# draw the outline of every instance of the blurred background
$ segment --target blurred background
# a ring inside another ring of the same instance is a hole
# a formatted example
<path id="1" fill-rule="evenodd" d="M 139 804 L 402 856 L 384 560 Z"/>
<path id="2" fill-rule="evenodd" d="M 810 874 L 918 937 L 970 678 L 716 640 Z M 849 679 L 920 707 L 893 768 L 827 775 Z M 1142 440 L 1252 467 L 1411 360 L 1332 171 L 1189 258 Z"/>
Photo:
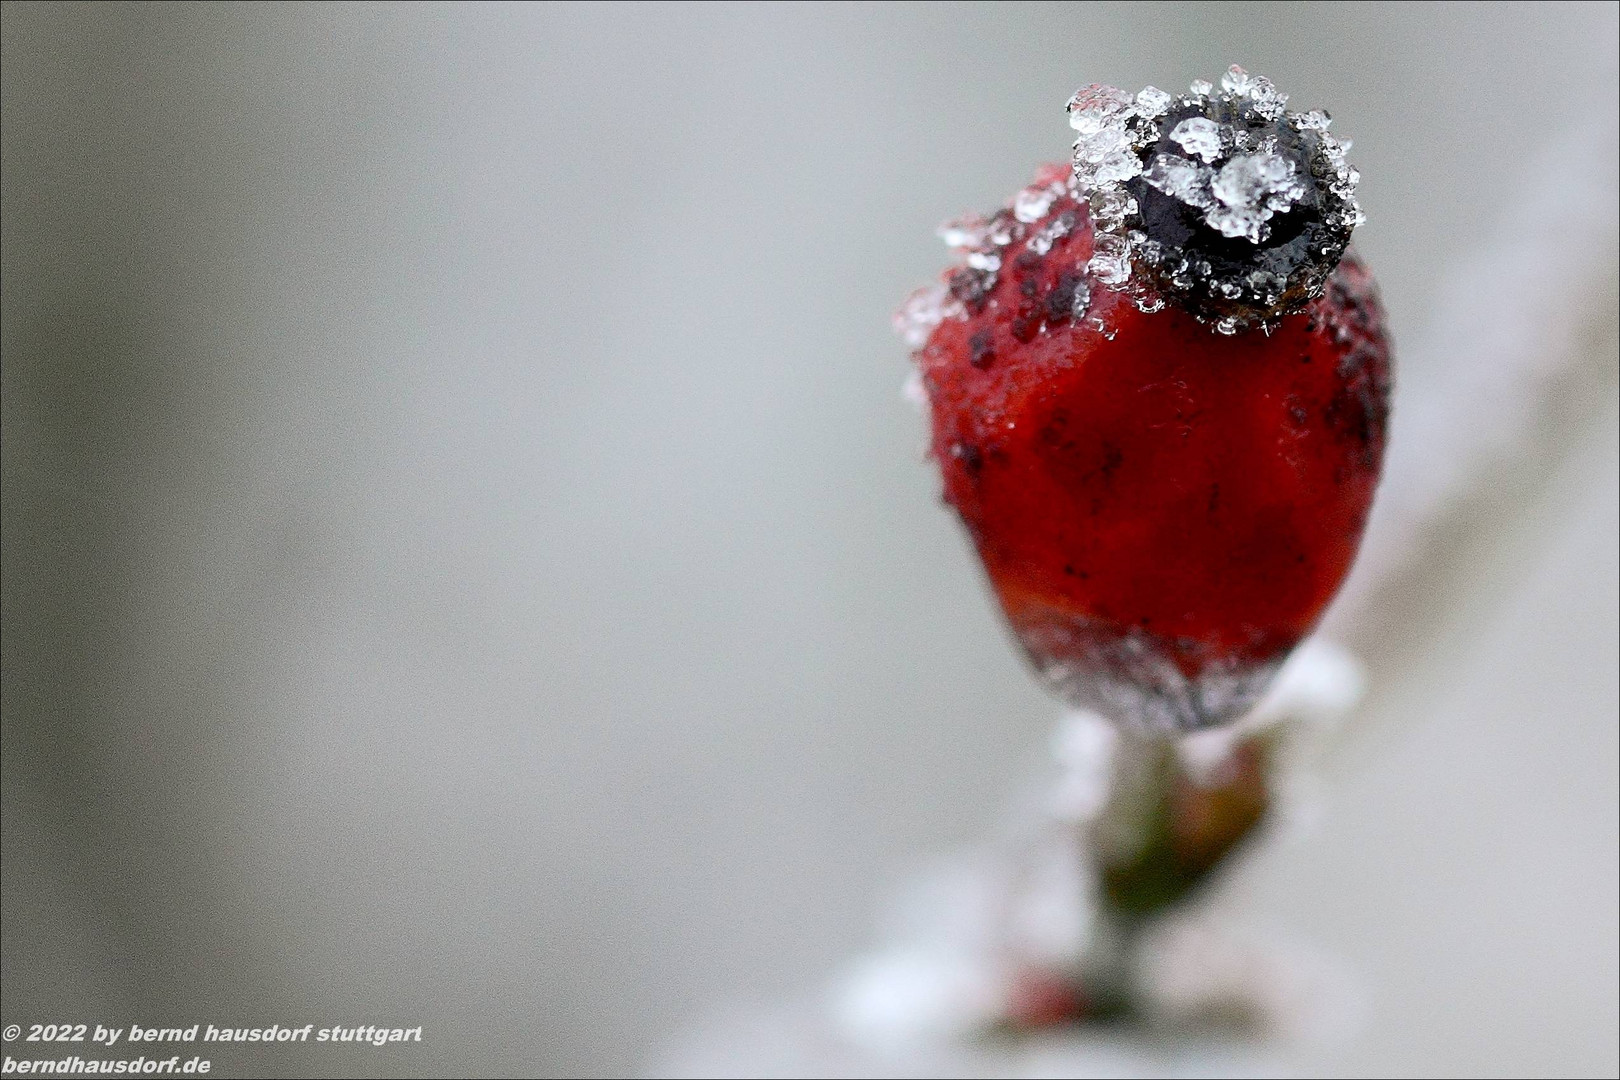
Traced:
<path id="1" fill-rule="evenodd" d="M 1062 105 L 1081 83 L 1178 88 L 1238 61 L 1333 116 L 1364 176 L 1359 246 L 1381 278 L 1407 390 L 1442 401 L 1445 282 L 1469 251 L 1515 241 L 1512 197 L 1535 197 L 1557 135 L 1615 109 L 1617 5 L 359 6 L 9 5 L 3 9 L 3 998 L 4 1022 L 422 1024 L 419 1048 L 214 1052 L 223 1075 L 634 1075 L 662 1042 L 716 1008 L 813 994 L 871 936 L 873 907 L 920 858 L 980 836 L 1041 756 L 1057 710 L 1019 665 L 923 454 L 923 422 L 898 394 L 908 365 L 888 315 L 944 265 L 939 220 L 997 206 L 1070 141 Z M 1612 217 L 1595 228 L 1606 251 L 1565 363 L 1398 580 L 1341 631 L 1371 669 L 1371 695 L 1336 753 L 1324 817 L 1309 843 L 1263 852 L 1226 886 L 1251 919 L 1339 955 L 1368 985 L 1367 1027 L 1349 1046 L 1301 1053 L 1313 1075 L 1615 1075 L 1617 1063 L 1617 458 Z"/>

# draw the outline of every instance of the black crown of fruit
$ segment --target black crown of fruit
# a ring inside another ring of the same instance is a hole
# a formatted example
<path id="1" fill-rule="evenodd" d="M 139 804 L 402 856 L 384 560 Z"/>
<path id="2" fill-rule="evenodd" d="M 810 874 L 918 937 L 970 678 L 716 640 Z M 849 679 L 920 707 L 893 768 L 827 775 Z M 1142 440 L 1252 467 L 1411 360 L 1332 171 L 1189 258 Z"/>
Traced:
<path id="1" fill-rule="evenodd" d="M 1130 294 L 1145 311 L 1172 302 L 1225 333 L 1269 326 L 1317 298 L 1363 216 L 1354 196 L 1359 174 L 1344 158 L 1350 144 L 1328 134 L 1330 119 L 1324 111 L 1292 112 L 1272 82 L 1233 65 L 1216 86 L 1200 81 L 1178 97 L 1150 86 L 1133 95 L 1113 87 L 1092 85 L 1076 93 L 1067 106 L 1076 133 L 1072 182 L 1078 195 L 1089 202 L 1095 231 L 1095 254 L 1088 267 L 1095 281 Z"/>

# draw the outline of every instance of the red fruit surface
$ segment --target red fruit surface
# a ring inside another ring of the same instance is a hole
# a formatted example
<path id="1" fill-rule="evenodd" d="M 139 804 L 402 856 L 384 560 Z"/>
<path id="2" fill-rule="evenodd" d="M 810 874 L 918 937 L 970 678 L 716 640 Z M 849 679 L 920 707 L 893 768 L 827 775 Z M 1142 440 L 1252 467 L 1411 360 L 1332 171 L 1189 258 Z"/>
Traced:
<path id="1" fill-rule="evenodd" d="M 966 317 L 944 318 L 915 355 L 932 409 L 932 453 L 943 473 L 944 491 L 973 538 L 1006 617 L 1037 668 L 1062 695 L 1143 727 L 1186 729 L 1229 720 L 1253 703 L 1282 659 L 1317 623 L 1351 567 L 1370 508 L 1384 453 L 1392 370 L 1382 311 L 1370 276 L 1352 252 L 1331 276 L 1324 295 L 1271 330 L 1224 336 L 1173 306 L 1145 314 L 1127 296 L 1089 280 L 1090 308 L 1073 319 L 1069 299 L 1091 253 L 1092 233 L 1086 205 L 1061 196 L 1027 234 L 1068 210 L 1078 225 L 1040 254 L 1023 238 L 1006 247 L 993 287 L 980 297 L 956 283 Z"/>

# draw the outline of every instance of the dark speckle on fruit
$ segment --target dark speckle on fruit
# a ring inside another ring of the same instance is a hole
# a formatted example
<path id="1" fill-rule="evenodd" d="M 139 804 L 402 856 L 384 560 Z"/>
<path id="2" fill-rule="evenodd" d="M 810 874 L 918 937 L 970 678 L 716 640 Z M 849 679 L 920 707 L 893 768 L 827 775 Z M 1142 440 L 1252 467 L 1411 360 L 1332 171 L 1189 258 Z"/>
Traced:
<path id="1" fill-rule="evenodd" d="M 952 444 L 950 448 L 950 454 L 952 459 L 957 461 L 971 473 L 976 474 L 982 469 L 983 457 L 978 447 L 970 443 L 959 441 Z"/>
<path id="2" fill-rule="evenodd" d="M 1026 344 L 1034 339 L 1041 329 L 1041 318 L 1033 308 L 1024 308 L 1019 311 L 1009 325 L 1010 332 L 1015 339 Z"/>
<path id="3" fill-rule="evenodd" d="M 987 369 L 991 364 L 994 358 L 994 351 L 992 341 L 992 333 L 989 327 L 976 332 L 970 339 L 969 343 L 970 353 L 970 362 L 973 367 L 982 370 Z"/>
<path id="4" fill-rule="evenodd" d="M 1102 460 L 1099 469 L 1101 475 L 1104 480 L 1111 480 L 1119 468 L 1124 462 L 1124 454 L 1118 447 L 1108 443 L 1104 443 Z"/>
<path id="5" fill-rule="evenodd" d="M 976 268 L 963 268 L 952 274 L 949 280 L 949 292 L 971 312 L 977 314 L 983 310 L 990 289 L 995 283 L 995 276 Z"/>
<path id="6" fill-rule="evenodd" d="M 1049 323 L 1057 324 L 1069 319 L 1073 309 L 1076 289 L 1083 279 L 1077 271 L 1072 270 L 1061 273 L 1045 300 L 1046 318 Z"/>

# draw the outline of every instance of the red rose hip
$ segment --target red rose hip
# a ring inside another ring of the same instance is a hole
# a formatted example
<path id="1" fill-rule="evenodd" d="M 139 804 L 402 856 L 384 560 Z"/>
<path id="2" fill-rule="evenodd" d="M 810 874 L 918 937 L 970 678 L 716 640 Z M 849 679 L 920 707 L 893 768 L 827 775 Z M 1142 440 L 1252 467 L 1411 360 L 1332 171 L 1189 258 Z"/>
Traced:
<path id="1" fill-rule="evenodd" d="M 1371 277 L 1346 246 L 1361 213 L 1353 197 L 1357 177 L 1322 113 L 1292 113 L 1270 82 L 1233 68 L 1216 88 L 1196 82 L 1188 96 L 1088 87 L 1069 106 L 1078 135 L 1074 168 L 1048 167 L 1003 211 L 941 230 L 964 261 L 939 286 L 916 294 L 896 317 L 914 352 L 932 415 L 932 452 L 943 473 L 945 494 L 973 538 L 1006 617 L 1036 669 L 1058 694 L 1141 730 L 1187 730 L 1236 719 L 1254 703 L 1288 652 L 1313 629 L 1352 565 L 1381 469 L 1391 380 L 1383 316 Z"/>

